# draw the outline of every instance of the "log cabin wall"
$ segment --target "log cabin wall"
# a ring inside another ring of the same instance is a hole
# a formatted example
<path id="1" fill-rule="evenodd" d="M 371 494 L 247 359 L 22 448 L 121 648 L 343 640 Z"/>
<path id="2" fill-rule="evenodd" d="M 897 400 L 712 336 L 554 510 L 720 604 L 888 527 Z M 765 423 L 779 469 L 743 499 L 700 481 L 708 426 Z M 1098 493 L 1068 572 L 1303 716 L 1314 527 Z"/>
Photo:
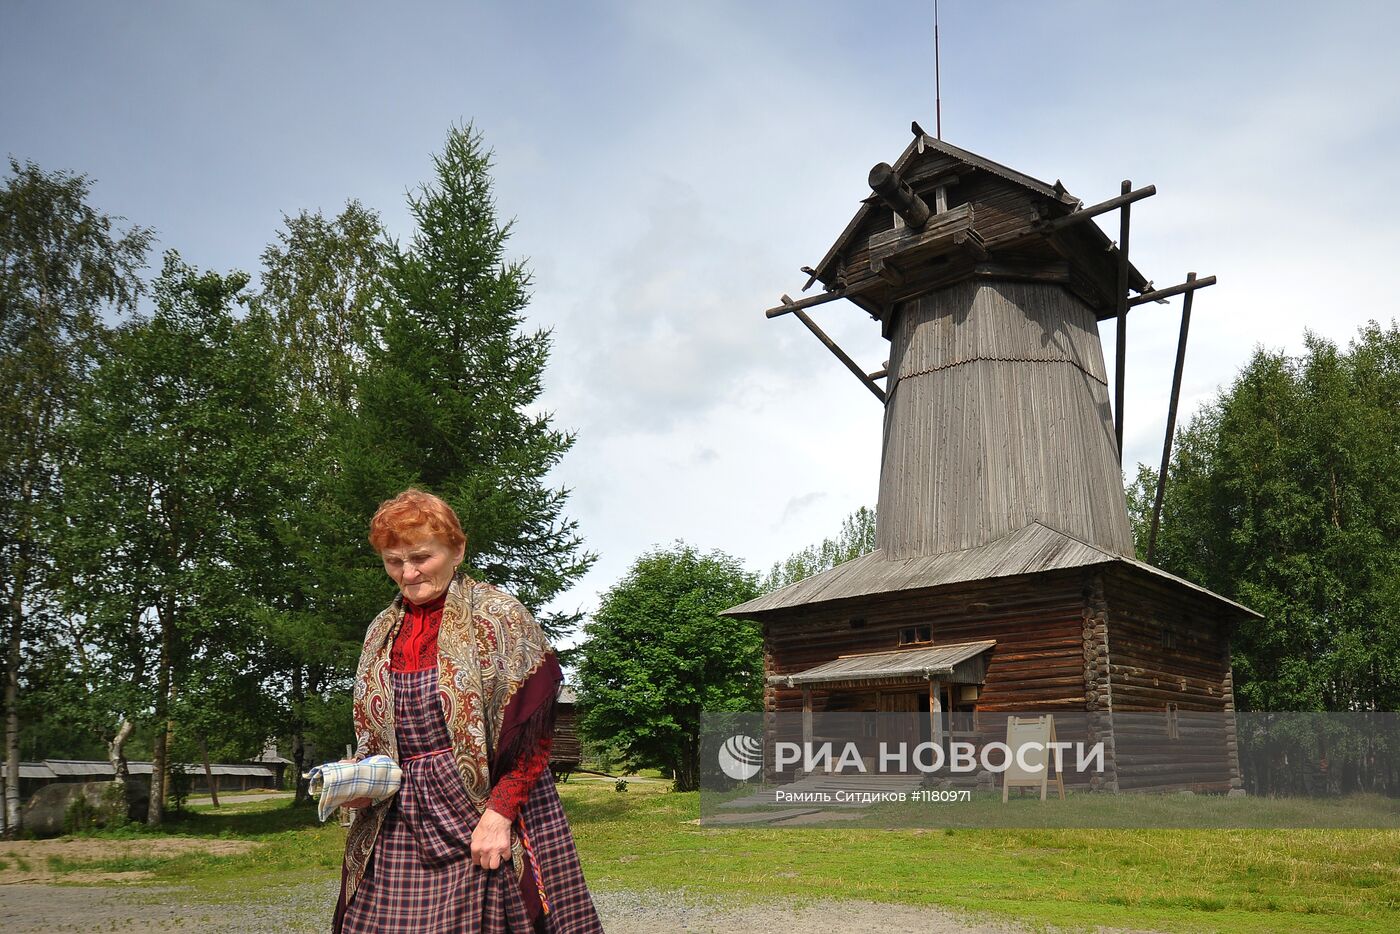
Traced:
<path id="1" fill-rule="evenodd" d="M 560 705 L 556 713 L 555 729 L 553 735 L 553 741 L 550 752 L 550 765 L 557 771 L 570 771 L 577 768 L 581 760 L 581 745 L 577 730 L 577 715 L 573 705 Z"/>
<path id="2" fill-rule="evenodd" d="M 1105 768 L 1103 777 L 1091 777 L 1090 787 L 1095 790 L 1118 791 L 1118 783 L 1115 738 L 1113 728 L 1113 696 L 1110 659 L 1108 602 L 1102 573 L 1090 573 L 1085 578 L 1085 608 L 1083 628 L 1083 646 L 1085 705 L 1087 716 L 1087 738 L 1088 743 L 1103 742 L 1105 751 Z"/>
<path id="3" fill-rule="evenodd" d="M 1223 791 L 1240 786 L 1233 723 L 1234 708 L 1229 643 L 1232 621 L 1221 614 L 1219 601 L 1171 587 L 1130 569 L 1116 569 L 1106 574 L 1109 654 L 1113 721 L 1119 785 L 1125 790 L 1164 790 Z"/>
<path id="4" fill-rule="evenodd" d="M 935 645 L 995 639 L 978 708 L 998 711 L 1053 712 L 1085 709 L 1083 626 L 1085 617 L 1084 572 L 1072 571 L 1050 575 L 1030 575 L 922 592 L 900 593 L 774 615 L 764 623 L 765 664 L 768 676 L 796 673 L 845 655 L 896 650 L 900 628 L 929 624 Z M 765 712 L 799 713 L 802 709 L 802 689 L 768 685 L 765 691 Z M 825 710 L 832 692 L 814 687 L 813 710 Z"/>
<path id="5" fill-rule="evenodd" d="M 995 639 L 976 708 L 980 713 L 1063 714 L 1060 740 L 1105 743 L 1104 774 L 1089 781 L 1093 789 L 1225 791 L 1241 785 L 1231 715 L 1234 709 L 1229 660 L 1229 621 L 1214 598 L 1159 582 L 1129 568 L 1107 566 L 976 582 L 930 591 L 900 593 L 776 614 L 764 623 L 765 665 L 769 676 L 795 673 L 846 656 L 899 649 L 899 631 L 910 626 L 930 626 L 934 645 Z M 764 709 L 769 713 L 799 714 L 803 708 L 803 688 L 767 685 Z M 852 694 L 910 690 L 897 685 L 862 692 L 812 687 L 812 710 L 845 709 Z M 857 709 L 875 710 L 871 695 Z M 1169 719 L 1168 702 L 1177 708 Z"/>
<path id="6" fill-rule="evenodd" d="M 1179 704 L 1182 709 L 1223 712 L 1227 704 L 1222 685 L 1229 671 L 1229 621 L 1205 600 L 1161 585 L 1143 575 L 1112 571 L 1106 580 L 1111 628 L 1113 697 L 1114 712 L 1161 711 L 1168 702 Z"/>

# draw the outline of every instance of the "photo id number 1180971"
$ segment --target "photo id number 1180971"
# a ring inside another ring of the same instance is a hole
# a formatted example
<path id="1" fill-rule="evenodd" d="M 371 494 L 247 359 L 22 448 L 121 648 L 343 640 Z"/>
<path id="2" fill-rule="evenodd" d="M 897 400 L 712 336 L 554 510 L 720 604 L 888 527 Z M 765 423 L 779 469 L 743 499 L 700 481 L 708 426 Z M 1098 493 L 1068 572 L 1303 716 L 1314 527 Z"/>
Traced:
<path id="1" fill-rule="evenodd" d="M 911 800 L 929 803 L 940 803 L 969 802 L 971 798 L 971 791 L 966 789 L 960 790 L 936 789 L 923 789 L 911 793 Z"/>

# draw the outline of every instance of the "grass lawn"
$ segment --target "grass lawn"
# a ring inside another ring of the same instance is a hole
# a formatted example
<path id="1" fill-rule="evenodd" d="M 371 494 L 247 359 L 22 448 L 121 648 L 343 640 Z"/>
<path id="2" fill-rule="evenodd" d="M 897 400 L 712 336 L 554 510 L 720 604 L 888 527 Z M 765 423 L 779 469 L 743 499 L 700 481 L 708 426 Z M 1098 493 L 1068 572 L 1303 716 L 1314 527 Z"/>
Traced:
<path id="1" fill-rule="evenodd" d="M 1176 931 L 1341 932 L 1400 930 L 1400 830 L 1296 829 L 1292 830 L 870 829 L 838 825 L 802 828 L 700 827 L 697 795 L 670 793 L 664 783 L 632 783 L 624 794 L 613 791 L 612 783 L 574 780 L 560 787 L 588 879 L 596 890 L 643 890 L 730 901 L 842 898 L 940 906 L 1074 928 L 1103 925 Z M 206 806 L 167 827 L 164 833 L 259 841 L 260 847 L 245 854 L 214 856 L 194 853 L 138 861 L 158 882 L 188 885 L 193 894 L 217 898 L 269 884 L 326 883 L 337 878 L 344 832 L 334 824 L 319 826 L 311 809 L 293 809 L 286 800 L 239 800 L 216 810 Z M 69 861 L 55 870 L 106 867 Z"/>

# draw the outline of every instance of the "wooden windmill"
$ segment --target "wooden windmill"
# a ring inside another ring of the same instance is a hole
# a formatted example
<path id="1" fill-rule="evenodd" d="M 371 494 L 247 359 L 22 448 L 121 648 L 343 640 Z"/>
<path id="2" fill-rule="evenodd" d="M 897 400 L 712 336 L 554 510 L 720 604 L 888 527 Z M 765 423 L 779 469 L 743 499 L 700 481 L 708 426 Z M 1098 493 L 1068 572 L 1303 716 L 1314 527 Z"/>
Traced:
<path id="1" fill-rule="evenodd" d="M 1233 712 L 1229 632 L 1253 611 L 1136 559 L 1121 477 L 1124 351 L 1128 309 L 1179 294 L 1186 295 L 1169 422 L 1174 422 L 1191 298 L 1212 276 L 1157 290 L 1128 261 L 1130 205 L 1156 192 L 1124 182 L 1119 197 L 1087 207 L 1064 190 L 928 136 L 914 124 L 915 138 L 893 165 L 881 163 L 869 172 L 870 195 L 818 265 L 803 269 L 825 291 L 797 302 L 786 296 L 767 316 L 795 315 L 885 406 L 875 552 L 726 611 L 764 623 L 769 712 L 808 710 L 1076 712 L 1111 753 L 1101 784 L 1111 788 L 1180 787 L 1218 791 L 1241 786 L 1232 728 L 1188 756 L 1115 749 L 1114 712 L 1159 713 L 1169 730 L 1182 710 L 1218 715 Z M 877 321 L 890 344 L 888 363 L 873 373 L 858 365 L 817 326 L 805 309 L 841 299 L 856 304 Z M 1116 381 L 1111 396 L 1097 322 L 1118 320 Z M 1116 245 L 1090 219 L 1117 210 L 1122 224 Z"/>

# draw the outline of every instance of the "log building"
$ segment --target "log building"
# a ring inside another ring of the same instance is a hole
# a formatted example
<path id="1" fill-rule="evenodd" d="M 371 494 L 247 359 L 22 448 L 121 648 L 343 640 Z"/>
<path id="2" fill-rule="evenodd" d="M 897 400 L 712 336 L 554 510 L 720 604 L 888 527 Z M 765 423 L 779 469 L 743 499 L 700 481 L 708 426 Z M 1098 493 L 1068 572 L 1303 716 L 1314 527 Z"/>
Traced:
<path id="1" fill-rule="evenodd" d="M 582 755 L 577 726 L 577 692 L 573 686 L 564 683 L 559 689 L 556 702 L 555 723 L 548 767 L 558 781 L 566 781 L 569 775 L 580 767 Z"/>
<path id="2" fill-rule="evenodd" d="M 936 725 L 953 713 L 1054 713 L 1106 747 L 1105 771 L 1091 783 L 1106 790 L 1181 789 L 1223 791 L 1241 786 L 1233 729 L 1230 633 L 1252 610 L 1136 559 L 1121 473 L 1122 361 L 1126 310 L 1140 303 L 1193 290 L 1214 278 L 1157 291 L 1126 261 L 1128 203 L 1156 192 L 1148 188 L 1087 208 L 1064 190 L 923 134 L 915 124 L 915 139 L 893 165 L 880 164 L 870 173 L 871 194 L 817 267 L 803 269 L 825 292 L 797 302 L 787 297 L 769 315 L 795 314 L 851 369 L 885 406 L 875 552 L 725 611 L 763 624 L 767 712 L 926 712 Z M 891 346 L 884 370 L 867 374 L 822 333 L 804 309 L 836 298 L 851 301 L 876 320 Z M 1117 403 L 1112 406 L 1097 322 L 1116 317 L 1119 323 Z M 1123 234 L 1115 245 L 1089 217 L 1120 210 Z"/>

